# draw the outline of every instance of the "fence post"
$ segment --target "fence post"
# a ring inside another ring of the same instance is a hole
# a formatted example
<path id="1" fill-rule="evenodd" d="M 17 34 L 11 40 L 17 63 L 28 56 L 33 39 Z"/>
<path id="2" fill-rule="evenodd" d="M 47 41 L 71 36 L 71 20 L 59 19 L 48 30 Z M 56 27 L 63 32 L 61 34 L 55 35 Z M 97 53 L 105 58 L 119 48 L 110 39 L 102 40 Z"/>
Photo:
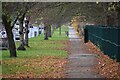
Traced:
<path id="1" fill-rule="evenodd" d="M 117 56 L 117 61 L 119 61 L 120 63 L 120 45 L 119 47 L 120 43 L 120 37 L 119 36 L 120 32 L 120 28 L 118 28 L 118 34 L 117 32 L 118 42 L 118 49 L 117 47 L 118 51 Z"/>
<path id="2" fill-rule="evenodd" d="M 84 31 L 84 43 L 87 43 L 88 41 L 88 30 L 85 26 Z"/>

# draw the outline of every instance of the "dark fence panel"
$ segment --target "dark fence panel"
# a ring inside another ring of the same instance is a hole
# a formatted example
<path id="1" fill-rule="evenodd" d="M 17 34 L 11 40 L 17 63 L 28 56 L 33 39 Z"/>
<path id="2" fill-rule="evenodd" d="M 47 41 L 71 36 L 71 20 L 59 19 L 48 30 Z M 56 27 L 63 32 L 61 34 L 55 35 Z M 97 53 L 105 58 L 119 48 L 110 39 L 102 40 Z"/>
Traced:
<path id="1" fill-rule="evenodd" d="M 85 26 L 85 29 L 87 29 L 87 34 L 89 35 L 84 37 L 86 37 L 93 43 L 101 49 L 104 53 L 105 54 L 111 57 L 112 58 L 118 60 L 116 61 L 120 61 L 120 28 L 110 27 L 98 26 L 89 25 Z"/>

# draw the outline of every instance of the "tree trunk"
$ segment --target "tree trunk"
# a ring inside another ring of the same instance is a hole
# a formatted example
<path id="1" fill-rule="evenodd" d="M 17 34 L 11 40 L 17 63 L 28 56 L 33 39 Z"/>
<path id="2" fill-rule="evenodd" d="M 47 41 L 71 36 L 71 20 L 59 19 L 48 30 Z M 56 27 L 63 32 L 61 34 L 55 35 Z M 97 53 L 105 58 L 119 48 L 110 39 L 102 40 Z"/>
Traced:
<path id="1" fill-rule="evenodd" d="M 25 46 L 29 47 L 28 40 L 29 39 L 28 37 L 29 29 L 28 31 L 28 26 L 29 22 L 27 21 L 26 20 L 25 29 Z"/>
<path id="2" fill-rule="evenodd" d="M 23 16 L 19 19 L 20 23 L 20 32 L 19 30 L 20 38 L 20 44 L 18 48 L 16 49 L 19 50 L 26 50 L 24 46 L 24 35 L 23 28 L 24 30 L 23 25 L 23 23 L 25 15 L 24 13 Z"/>
<path id="3" fill-rule="evenodd" d="M 55 34 L 54 33 L 55 28 L 53 24 L 52 29 L 51 35 Z"/>
<path id="4" fill-rule="evenodd" d="M 111 15 L 107 15 L 106 18 L 106 26 L 113 26 L 115 24 L 114 21 L 114 16 Z"/>
<path id="5" fill-rule="evenodd" d="M 48 26 L 45 26 L 44 29 L 44 40 L 48 40 Z"/>
<path id="6" fill-rule="evenodd" d="M 7 17 L 4 15 L 2 15 L 3 24 L 4 24 L 7 35 L 9 47 L 10 55 L 10 57 L 17 57 L 16 48 L 15 43 L 13 37 L 12 29 L 10 25 L 11 23 L 7 21 Z"/>
<path id="7" fill-rule="evenodd" d="M 61 26 L 59 26 L 59 36 L 61 36 Z"/>
<path id="8" fill-rule="evenodd" d="M 105 24 L 106 26 L 110 26 L 110 16 L 108 15 L 106 16 L 106 20 Z"/>
<path id="9" fill-rule="evenodd" d="M 48 29 L 48 37 L 52 37 L 51 32 L 51 26 L 49 26 Z"/>

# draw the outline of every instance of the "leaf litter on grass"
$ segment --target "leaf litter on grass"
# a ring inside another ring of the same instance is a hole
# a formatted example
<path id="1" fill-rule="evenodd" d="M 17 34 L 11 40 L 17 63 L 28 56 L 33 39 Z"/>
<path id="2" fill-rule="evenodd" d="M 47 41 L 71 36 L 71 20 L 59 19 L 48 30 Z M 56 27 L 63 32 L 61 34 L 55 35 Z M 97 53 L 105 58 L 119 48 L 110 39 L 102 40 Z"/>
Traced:
<path id="1" fill-rule="evenodd" d="M 45 56 L 47 57 L 43 57 L 42 59 L 40 58 L 32 59 L 28 61 L 27 61 L 27 58 L 26 60 L 25 59 L 23 63 L 26 61 L 28 62 L 25 63 L 27 64 L 21 64 L 20 62 L 19 68 L 20 68 L 22 69 L 18 69 L 15 74 L 13 74 L 3 75 L 4 78 L 24 78 L 22 77 L 27 78 L 60 78 L 64 77 L 64 67 L 67 62 L 67 61 L 66 59 L 62 59 L 58 57 L 50 56 Z M 8 61 L 4 62 L 2 62 L 8 64 L 9 62 L 10 61 L 6 62 Z M 15 64 L 14 62 L 13 64 L 9 64 L 11 65 Z M 16 63 L 19 64 L 19 62 Z"/>
<path id="2" fill-rule="evenodd" d="M 47 41 L 43 40 L 42 42 L 42 40 L 36 41 L 39 37 L 35 38 L 30 39 L 30 45 L 33 45 L 29 48 L 26 49 L 28 50 L 24 52 L 22 51 L 18 51 L 18 56 L 17 58 L 13 58 L 5 57 L 4 56 L 8 56 L 9 55 L 8 52 L 4 52 L 7 53 L 3 55 L 3 59 L 2 61 L 4 62 L 2 64 L 3 68 L 3 75 L 2 73 L 3 78 L 63 78 L 64 76 L 64 70 L 65 70 L 64 66 L 66 65 L 67 61 L 66 56 L 67 58 L 68 48 L 68 44 L 69 44 L 67 39 L 65 40 L 52 40 L 52 39 Z"/>

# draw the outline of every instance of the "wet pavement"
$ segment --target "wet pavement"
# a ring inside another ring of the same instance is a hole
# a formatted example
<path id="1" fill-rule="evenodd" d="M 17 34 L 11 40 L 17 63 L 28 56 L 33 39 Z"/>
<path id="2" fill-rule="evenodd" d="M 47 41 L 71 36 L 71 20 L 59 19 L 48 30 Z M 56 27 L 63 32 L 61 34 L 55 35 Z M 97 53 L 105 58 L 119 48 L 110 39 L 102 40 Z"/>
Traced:
<path id="1" fill-rule="evenodd" d="M 70 46 L 71 44 L 70 49 L 71 49 L 70 52 L 71 52 L 69 56 L 68 57 L 68 63 L 66 67 L 66 71 L 65 74 L 66 74 L 65 78 L 102 78 L 102 76 L 97 73 L 94 68 L 95 65 L 99 63 L 96 61 L 97 56 L 96 54 L 92 54 L 87 51 L 86 48 L 85 44 L 82 42 L 79 36 L 77 36 L 75 30 L 74 31 L 73 27 L 69 27 L 69 34 Z"/>

